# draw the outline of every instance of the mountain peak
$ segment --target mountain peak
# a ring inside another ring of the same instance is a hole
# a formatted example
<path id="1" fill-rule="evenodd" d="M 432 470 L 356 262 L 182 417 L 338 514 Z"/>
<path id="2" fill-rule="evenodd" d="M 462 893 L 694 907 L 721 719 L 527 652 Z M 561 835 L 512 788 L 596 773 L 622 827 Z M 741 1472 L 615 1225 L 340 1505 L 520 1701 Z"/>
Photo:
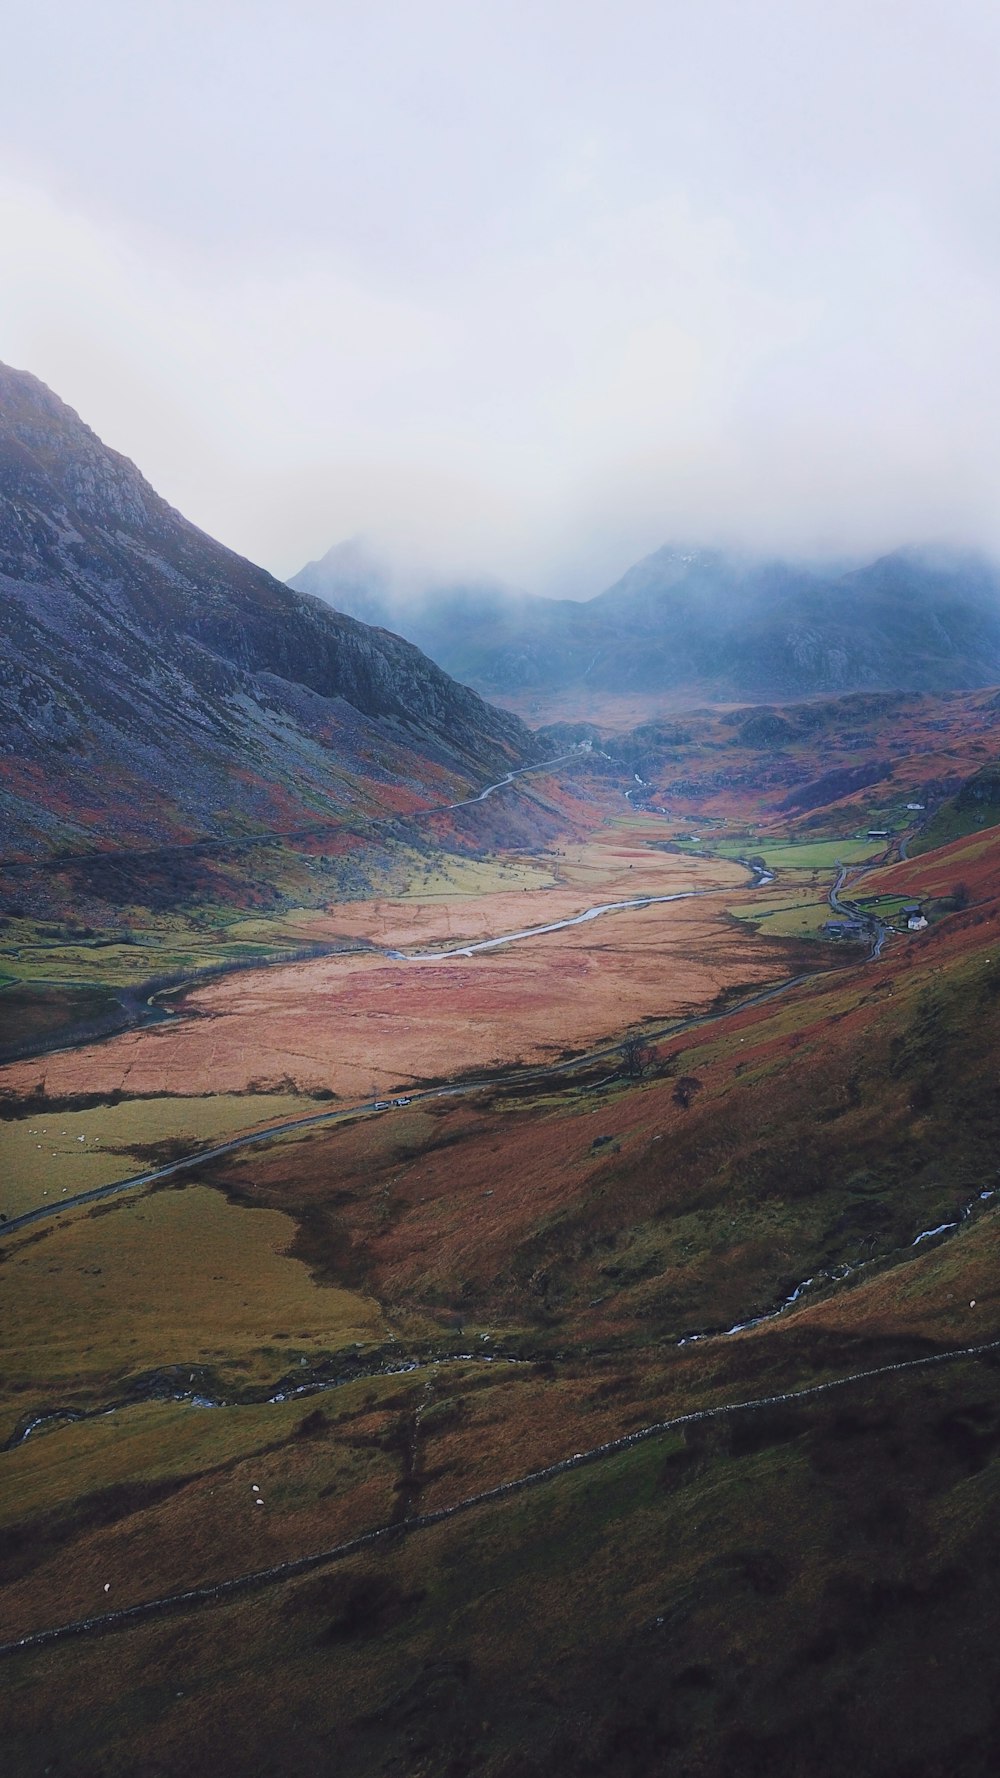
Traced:
<path id="1" fill-rule="evenodd" d="M 50 503 L 54 489 L 61 495 L 68 510 L 95 521 L 123 525 L 134 530 L 159 530 L 174 512 L 158 495 L 130 459 L 106 446 L 78 414 L 32 374 L 0 364 L 0 467 L 6 506 L 20 502 L 32 506 L 36 500 Z"/>
<path id="2" fill-rule="evenodd" d="M 278 827 L 278 810 L 374 806 L 395 775 L 407 788 L 394 807 L 415 806 L 453 779 L 477 782 L 532 755 L 532 738 L 516 718 L 493 709 L 405 641 L 338 615 L 317 599 L 292 590 L 198 530 L 162 500 L 131 461 L 111 449 L 37 378 L 4 366 L 0 371 L 0 664 L 6 708 L 0 751 L 38 796 L 0 792 L 8 829 L 5 850 L 80 826 L 111 838 L 138 826 L 152 837 L 183 829 L 222 831 L 256 816 Z"/>
<path id="3" fill-rule="evenodd" d="M 385 587 L 323 566 L 312 580 L 305 572 L 294 581 L 366 617 L 375 616 L 418 641 L 433 658 L 483 692 L 539 696 L 576 689 L 584 716 L 592 694 L 649 694 L 682 689 L 706 697 L 796 696 L 873 687 L 931 691 L 987 684 L 1000 679 L 1000 571 L 986 557 L 943 545 L 902 548 L 862 565 L 811 564 L 674 540 L 634 564 L 614 585 L 586 602 L 556 601 L 516 594 L 501 588 L 434 589 L 413 600 L 392 599 Z M 334 551 L 325 561 L 346 561 Z"/>

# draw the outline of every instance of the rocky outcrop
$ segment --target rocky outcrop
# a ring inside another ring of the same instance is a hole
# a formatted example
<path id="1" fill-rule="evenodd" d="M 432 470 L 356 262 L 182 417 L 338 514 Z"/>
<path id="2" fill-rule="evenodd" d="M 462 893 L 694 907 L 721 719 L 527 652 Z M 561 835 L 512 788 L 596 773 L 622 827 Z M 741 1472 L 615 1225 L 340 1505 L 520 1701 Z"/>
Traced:
<path id="1" fill-rule="evenodd" d="M 995 761 L 985 766 L 965 783 L 954 799 L 955 807 L 960 810 L 995 809 L 1000 808 L 1000 762 Z"/>

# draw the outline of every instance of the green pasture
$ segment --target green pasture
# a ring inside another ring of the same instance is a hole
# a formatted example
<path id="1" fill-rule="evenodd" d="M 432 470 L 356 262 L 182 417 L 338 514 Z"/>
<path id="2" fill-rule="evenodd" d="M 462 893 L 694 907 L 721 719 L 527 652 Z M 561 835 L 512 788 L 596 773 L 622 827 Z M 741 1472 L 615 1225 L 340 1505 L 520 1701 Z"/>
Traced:
<path id="1" fill-rule="evenodd" d="M 141 1622 L 113 1638 L 77 1638 L 11 1662 L 8 1748 L 18 1771 L 152 1771 L 166 1748 L 174 1770 L 259 1770 L 262 1743 L 276 1776 L 329 1769 L 329 1747 L 347 1747 L 346 1774 L 413 1770 L 418 1735 L 426 1772 L 474 1771 L 490 1778 L 502 1772 L 744 1771 L 831 1774 L 846 1762 L 859 1778 L 923 1771 L 983 1774 L 992 1770 L 983 1667 L 995 1618 L 992 1575 L 1000 1470 L 995 1448 L 996 1417 L 977 1367 L 967 1364 L 870 1381 L 839 1393 L 680 1429 L 546 1484 L 283 1585 L 229 1598 L 210 1611 Z M 966 1461 L 950 1424 L 983 1426 L 978 1469 Z M 765 1759 L 744 1762 L 741 1751 L 759 1746 L 761 1722 L 770 1732 Z M 637 1751 L 628 1764 L 606 1758 L 610 1746 Z"/>
<path id="2" fill-rule="evenodd" d="M 711 852 L 722 859 L 762 859 L 771 871 L 835 871 L 839 864 L 862 864 L 869 859 L 877 859 L 884 851 L 884 842 L 877 839 L 794 839 L 787 837 L 770 839 L 762 834 L 742 839 L 717 839 L 707 832 L 694 837 L 684 833 L 673 844 L 691 852 Z"/>
<path id="3" fill-rule="evenodd" d="M 149 915 L 140 910 L 129 910 L 134 919 L 127 929 L 89 932 L 71 924 L 10 919 L 0 922 L 0 1044 L 10 1056 L 35 1043 L 55 1042 L 81 1030 L 95 1035 L 120 1029 L 129 1019 L 118 997 L 156 986 L 187 983 L 219 970 L 264 965 L 292 958 L 318 944 L 336 942 L 316 932 L 316 922 L 325 917 L 321 910 L 295 910 L 272 917 L 252 917 L 209 908 L 193 920 L 180 915 Z"/>
<path id="4" fill-rule="evenodd" d="M 96 932 L 87 938 L 71 931 L 61 934 L 27 922 L 12 923 L 0 935 L 0 989 L 12 983 L 128 987 L 157 977 L 193 974 L 238 963 L 267 962 L 277 955 L 315 942 L 314 922 L 321 917 L 318 911 L 308 910 L 277 918 L 214 917 L 191 922 L 180 916 L 138 921 L 128 932 Z"/>
<path id="5" fill-rule="evenodd" d="M 34 1399 L 92 1399 L 128 1378 L 162 1365 L 205 1365 L 232 1382 L 269 1381 L 301 1352 L 328 1354 L 383 1339 L 388 1330 L 377 1302 L 360 1292 L 316 1283 L 304 1263 L 289 1256 L 296 1225 L 278 1210 L 240 1208 L 209 1187 L 191 1185 L 141 1196 L 125 1196 L 58 1220 L 39 1242 L 15 1238 L 8 1250 L 0 1321 L 7 1406 L 2 1418 L 15 1421 L 29 1404 L 22 1393 L 30 1387 Z"/>
<path id="6" fill-rule="evenodd" d="M 939 848 L 961 838 L 969 837 L 1000 823 L 1000 807 L 992 804 L 959 809 L 953 801 L 945 804 L 911 840 L 909 850 L 911 856 L 917 856 Z"/>
<path id="7" fill-rule="evenodd" d="M 787 896 L 761 901 L 754 899 L 729 908 L 729 912 L 742 921 L 760 927 L 767 935 L 797 938 L 816 938 L 822 936 L 823 923 L 832 917 L 828 901 L 820 896 L 803 900 Z"/>
<path id="8" fill-rule="evenodd" d="M 169 1158 L 173 1150 L 188 1152 L 203 1145 L 209 1146 L 239 1132 L 309 1113 L 318 1108 L 312 1100 L 288 1092 L 124 1099 L 120 1103 L 79 1110 L 33 1110 L 0 1124 L 4 1163 L 0 1197 L 0 1210 L 10 1218 L 58 1199 L 129 1177 Z"/>
<path id="9" fill-rule="evenodd" d="M 878 857 L 885 849 L 885 842 L 853 839 L 797 841 L 759 837 L 752 841 L 734 842 L 726 839 L 710 848 L 725 857 L 750 856 L 763 859 L 769 869 L 777 871 L 822 871 L 835 872 L 840 864 L 856 864 Z"/>
<path id="10" fill-rule="evenodd" d="M 912 895 L 884 894 L 872 896 L 852 896 L 858 905 L 888 920 L 898 917 L 903 907 L 910 905 L 919 898 Z"/>
<path id="11" fill-rule="evenodd" d="M 55 1422 L 6 1454 L 0 1474 L 0 1527 L 22 1520 L 28 1500 L 37 1515 L 104 1488 L 175 1477 L 184 1478 L 250 1457 L 291 1436 L 304 1416 L 318 1405 L 329 1420 L 356 1415 L 363 1406 L 378 1409 L 382 1401 L 424 1389 L 425 1378 L 418 1372 L 411 1377 L 395 1375 L 360 1378 L 316 1397 L 206 1409 L 187 1402 L 149 1402 L 121 1408 L 115 1415 L 76 1422 Z"/>

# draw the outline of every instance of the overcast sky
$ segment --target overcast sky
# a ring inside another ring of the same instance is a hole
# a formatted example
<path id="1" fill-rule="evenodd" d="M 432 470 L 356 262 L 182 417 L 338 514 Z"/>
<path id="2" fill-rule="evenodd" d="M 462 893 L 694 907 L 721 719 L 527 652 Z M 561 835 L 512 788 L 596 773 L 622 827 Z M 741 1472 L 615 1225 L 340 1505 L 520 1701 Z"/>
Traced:
<path id="1" fill-rule="evenodd" d="M 989 0 L 584 0 L 37 0 L 5 9 L 0 181 L 0 358 L 39 374 L 194 521 L 283 577 L 354 532 L 429 566 L 493 572 L 538 591 L 587 596 L 668 538 L 840 554 L 936 536 L 1000 548 L 1000 13 Z"/>

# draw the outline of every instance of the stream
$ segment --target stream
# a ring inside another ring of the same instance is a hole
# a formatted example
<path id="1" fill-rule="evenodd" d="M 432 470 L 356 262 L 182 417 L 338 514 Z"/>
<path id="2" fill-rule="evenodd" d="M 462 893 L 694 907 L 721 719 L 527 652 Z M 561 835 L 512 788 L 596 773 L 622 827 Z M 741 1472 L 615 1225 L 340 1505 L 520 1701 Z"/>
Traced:
<path id="1" fill-rule="evenodd" d="M 724 1329 L 709 1330 L 686 1335 L 677 1342 L 678 1347 L 715 1339 L 727 1338 L 777 1319 L 812 1290 L 842 1284 L 867 1269 L 901 1257 L 926 1241 L 952 1232 L 972 1217 L 977 1207 L 995 1197 L 999 1188 L 980 1190 L 975 1197 L 962 1206 L 954 1219 L 922 1231 L 906 1246 L 854 1263 L 845 1262 L 829 1270 L 824 1270 L 802 1281 L 774 1308 Z"/>
<path id="2" fill-rule="evenodd" d="M 210 962 L 189 974 L 137 982 L 107 988 L 106 1010 L 99 1016 L 71 1022 L 28 1041 L 0 1044 L 0 1064 L 31 1059 L 65 1050 L 106 1042 L 128 1032 L 176 1020 L 179 1015 L 162 1001 L 199 989 L 216 980 L 240 971 L 264 969 L 300 960 L 301 946 L 275 946 L 275 955 Z M 414 812 L 414 818 L 440 814 L 481 803 L 525 774 L 547 771 L 579 756 L 574 748 L 561 756 L 513 770 L 475 795 L 448 805 L 439 805 Z M 207 839 L 173 847 L 166 851 L 194 852 L 215 847 L 238 849 L 271 842 L 292 840 L 342 826 L 343 822 L 326 822 L 304 828 L 225 840 Z M 306 947 L 310 955 L 325 956 L 367 948 L 356 945 L 317 944 Z M 3 867 L 17 869 L 25 864 L 23 860 L 0 860 Z M 92 854 L 63 854 L 62 862 L 90 858 Z"/>
<path id="3" fill-rule="evenodd" d="M 137 1602 L 28 1633 L 0 1645 L 0 1659 L 90 1633 L 103 1634 L 161 1614 L 192 1609 L 248 1591 L 282 1583 L 380 1545 L 438 1525 L 477 1508 L 499 1504 L 524 1491 L 586 1465 L 594 1464 L 679 1428 L 782 1405 L 813 1401 L 819 1396 L 886 1377 L 994 1354 L 1000 1346 L 1000 1341 L 994 1340 L 871 1367 L 792 1390 L 695 1409 L 636 1429 L 608 1441 L 430 1511 L 376 1525 L 339 1544 L 269 1566 Z"/>
<path id="4" fill-rule="evenodd" d="M 589 907 L 579 914 L 557 921 L 435 951 L 413 951 L 387 950 L 384 955 L 390 960 L 414 962 L 434 962 L 456 957 L 466 957 L 513 943 L 570 928 L 609 914 L 633 910 L 640 910 L 656 905 L 732 892 L 733 885 L 721 885 L 708 888 L 674 892 L 662 895 L 647 895 Z M 731 861 L 750 872 L 752 888 L 765 886 L 775 879 L 765 866 L 753 863 L 748 859 L 738 858 Z M 714 855 L 705 853 L 687 855 L 708 858 Z"/>
<path id="5" fill-rule="evenodd" d="M 362 1115 L 382 1115 L 395 1109 L 395 1101 L 371 1100 L 273 1124 L 195 1151 L 163 1165 L 37 1206 L 16 1216 L 0 1218 L 0 1240 L 47 1218 L 144 1186 L 152 1185 L 208 1164 L 233 1153 L 294 1131 L 332 1124 Z M 529 1068 L 508 1068 L 496 1076 L 485 1075 L 410 1091 L 404 1102 L 408 1105 L 445 1097 L 458 1097 L 507 1084 L 514 1079 L 525 1083 L 561 1077 L 595 1061 L 609 1059 L 622 1052 L 618 1043 L 582 1056 Z M 598 905 L 566 920 L 436 953 L 386 952 L 387 957 L 408 961 L 430 961 L 464 955 L 580 923 L 611 912 L 641 909 L 656 903 L 729 892 L 723 887 Z M 649 1033 L 650 1042 L 713 1023 L 743 1008 L 763 1004 L 787 992 L 809 979 L 805 974 L 757 990 L 735 1005 L 677 1020 Z M 742 858 L 737 862 L 750 872 L 756 887 L 770 880 L 765 869 Z"/>
<path id="6" fill-rule="evenodd" d="M 0 1449 L 7 1452 L 20 1446 L 42 1428 L 109 1417 L 152 1402 L 186 1404 L 202 1410 L 277 1404 L 334 1392 L 358 1381 L 406 1374 L 459 1364 L 487 1367 L 496 1365 L 529 1366 L 537 1361 L 499 1348 L 487 1352 L 461 1351 L 383 1360 L 377 1363 L 349 1362 L 333 1374 L 311 1374 L 300 1380 L 292 1373 L 272 1385 L 228 1395 L 211 1392 L 211 1382 L 203 1367 L 173 1366 L 136 1378 L 125 1393 L 116 1400 L 91 1407 L 60 1406 L 36 1411 L 21 1421 Z M 180 1383 L 180 1372 L 188 1372 L 186 1385 Z"/>
<path id="7" fill-rule="evenodd" d="M 526 939 L 553 933 L 585 923 L 607 914 L 637 909 L 725 892 L 719 888 L 675 892 L 667 895 L 638 897 L 633 899 L 591 906 L 579 914 L 557 921 L 433 952 L 405 952 L 394 950 L 385 953 L 389 959 L 413 962 L 432 962 L 457 957 L 467 957 Z"/>
<path id="8" fill-rule="evenodd" d="M 365 1379 L 410 1374 L 454 1364 L 532 1366 L 538 1359 L 496 1347 L 488 1352 L 464 1351 L 385 1359 L 378 1362 L 349 1361 L 333 1374 L 317 1374 L 304 1358 L 299 1363 L 311 1373 L 302 1378 L 291 1372 L 268 1390 L 267 1386 L 230 1396 L 210 1392 L 210 1380 L 204 1369 L 179 1366 L 157 1370 L 135 1379 L 125 1394 L 116 1401 L 93 1407 L 59 1406 L 35 1412 L 22 1420 L 0 1450 L 16 1449 L 42 1428 L 111 1416 L 149 1402 L 187 1403 L 198 1410 L 265 1404 L 274 1405 L 326 1394 Z M 961 1207 L 955 1218 L 919 1232 L 907 1245 L 853 1264 L 846 1262 L 803 1279 L 776 1307 L 725 1328 L 688 1334 L 676 1341 L 677 1349 L 711 1340 L 726 1339 L 777 1320 L 812 1291 L 843 1284 L 868 1269 L 897 1260 L 925 1242 L 953 1232 L 972 1218 L 977 1208 L 996 1197 L 1000 1188 L 985 1188 Z M 179 1372 L 188 1371 L 186 1384 L 181 1385 Z M 479 1338 L 486 1343 L 491 1337 L 485 1333 Z"/>

